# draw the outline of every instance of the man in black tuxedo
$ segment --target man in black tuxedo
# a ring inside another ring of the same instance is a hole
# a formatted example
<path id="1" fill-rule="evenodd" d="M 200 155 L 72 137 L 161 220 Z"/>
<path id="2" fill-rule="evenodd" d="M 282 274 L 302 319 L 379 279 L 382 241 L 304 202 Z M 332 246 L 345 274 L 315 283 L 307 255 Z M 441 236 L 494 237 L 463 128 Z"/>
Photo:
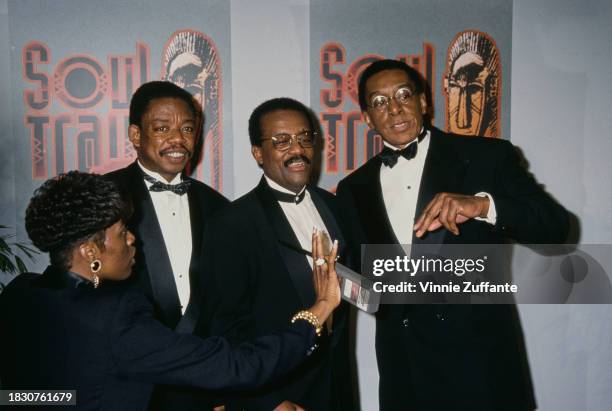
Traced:
<path id="1" fill-rule="evenodd" d="M 124 195 L 132 201 L 134 212 L 127 226 L 136 236 L 136 263 L 130 280 L 150 298 L 154 306 L 156 318 L 166 326 L 183 333 L 195 333 L 202 337 L 208 336 L 206 315 L 202 314 L 203 272 L 200 268 L 202 255 L 202 238 L 204 227 L 212 214 L 226 205 L 228 201 L 221 195 L 206 185 L 185 175 L 184 170 L 194 152 L 199 128 L 196 103 L 188 92 L 169 82 L 156 81 L 143 84 L 134 94 L 130 104 L 130 125 L 128 131 L 129 138 L 137 153 L 138 159 L 128 167 L 109 173 L 108 177 L 118 183 Z M 151 409 L 210 409 L 204 400 L 190 388 L 159 388 L 155 392 L 151 401 Z"/>
<path id="2" fill-rule="evenodd" d="M 301 251 L 311 249 L 309 242 L 314 228 L 326 232 L 343 247 L 343 239 L 335 218 L 338 212 L 333 194 L 308 184 L 311 173 L 316 137 L 310 112 L 303 104 L 288 98 L 279 98 L 264 102 L 254 110 L 249 121 L 249 132 L 253 156 L 264 173 L 258 186 L 223 210 L 207 227 L 205 241 L 210 244 L 210 251 L 205 257 L 205 268 L 211 275 L 210 285 L 207 289 L 206 303 L 212 306 L 211 334 L 225 336 L 235 342 L 244 341 L 282 327 L 296 310 L 310 305 L 314 297 L 311 275 L 313 261 Z M 229 394 L 225 410 L 243 409 L 248 410 L 353 410 L 346 329 L 346 306 L 340 306 L 326 329 L 329 335 L 319 353 L 287 377 L 262 389 L 240 396 Z"/>
<path id="3" fill-rule="evenodd" d="M 550 198 L 527 172 L 521 168 L 514 148 L 509 142 L 497 139 L 451 135 L 423 123 L 428 107 L 420 74 L 402 62 L 382 59 L 366 68 L 359 81 L 359 101 L 366 123 L 382 136 L 385 146 L 382 152 L 339 183 L 337 193 L 343 212 L 342 226 L 353 255 L 352 265 L 359 270 L 360 246 L 366 244 L 495 244 L 507 242 L 508 237 L 523 243 L 559 243 L 565 240 L 568 229 L 568 213 Z M 513 305 L 386 305 L 381 307 L 376 319 L 376 351 L 380 378 L 379 397 L 381 411 L 430 410 L 534 410 L 535 405 L 518 316 Z"/>

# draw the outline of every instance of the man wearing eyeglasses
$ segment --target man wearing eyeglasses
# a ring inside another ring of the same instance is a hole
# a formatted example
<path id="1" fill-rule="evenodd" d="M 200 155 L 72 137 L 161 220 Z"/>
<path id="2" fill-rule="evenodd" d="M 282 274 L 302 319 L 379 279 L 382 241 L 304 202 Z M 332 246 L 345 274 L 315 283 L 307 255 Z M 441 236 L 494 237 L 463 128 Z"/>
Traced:
<path id="1" fill-rule="evenodd" d="M 264 173 L 257 187 L 231 204 L 207 228 L 205 237 L 211 245 L 204 268 L 213 275 L 206 300 L 211 305 L 212 319 L 211 332 L 215 335 L 223 335 L 235 342 L 243 341 L 281 328 L 289 322 L 293 313 L 312 303 L 315 297 L 312 281 L 312 259 L 306 255 L 311 248 L 311 237 L 314 229 L 327 233 L 331 240 L 338 239 L 340 253 L 345 245 L 335 218 L 338 212 L 333 195 L 309 184 L 316 147 L 320 147 L 310 111 L 302 104 L 290 98 L 277 98 L 262 103 L 252 113 L 249 122 L 249 132 L 253 157 Z M 353 410 L 346 329 L 346 307 L 341 306 L 334 314 L 332 321 L 324 327 L 329 337 L 313 357 L 297 370 L 284 378 L 261 389 L 241 396 L 229 396 L 225 402 L 226 410 L 311 410 L 315 411 L 338 410 Z M 223 261 L 233 261 L 229 267 Z"/>
<path id="2" fill-rule="evenodd" d="M 416 71 L 398 60 L 380 60 L 365 68 L 359 82 L 359 101 L 366 124 L 381 135 L 385 146 L 380 153 L 339 183 L 337 192 L 342 211 L 342 225 L 351 252 L 353 268 L 359 269 L 361 244 L 504 244 L 508 238 L 527 243 L 559 243 L 565 240 L 568 230 L 568 215 L 565 209 L 552 200 L 526 171 L 521 168 L 514 148 L 509 142 L 499 139 L 451 135 L 426 124 L 427 102 L 421 77 Z M 379 399 L 381 411 L 494 410 L 523 411 L 535 409 L 535 405 L 517 313 L 513 305 L 439 305 L 382 305 L 376 317 L 376 350 L 379 373 Z"/>

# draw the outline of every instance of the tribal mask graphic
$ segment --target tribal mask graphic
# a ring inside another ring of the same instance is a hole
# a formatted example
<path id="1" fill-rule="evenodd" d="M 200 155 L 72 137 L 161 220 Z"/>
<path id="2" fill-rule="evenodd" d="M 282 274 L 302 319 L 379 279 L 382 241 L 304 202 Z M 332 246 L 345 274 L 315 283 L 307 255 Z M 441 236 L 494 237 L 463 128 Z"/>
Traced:
<path id="1" fill-rule="evenodd" d="M 500 137 L 501 128 L 500 124 L 501 110 L 501 66 L 498 50 L 494 40 L 485 33 L 477 31 L 465 31 L 457 34 L 448 49 L 444 79 L 444 92 L 446 100 L 446 129 L 450 132 L 463 135 L 474 135 L 490 137 Z"/>
<path id="2" fill-rule="evenodd" d="M 201 106 L 205 121 L 202 135 L 204 139 L 203 147 L 209 146 L 210 183 L 215 189 L 220 190 L 222 182 L 222 133 L 220 125 L 221 115 L 221 70 L 217 50 L 213 41 L 203 33 L 192 30 L 181 30 L 172 34 L 167 42 L 162 55 L 162 72 L 161 79 L 170 81 L 190 92 Z M 201 168 L 197 173 L 199 178 L 203 178 Z"/>

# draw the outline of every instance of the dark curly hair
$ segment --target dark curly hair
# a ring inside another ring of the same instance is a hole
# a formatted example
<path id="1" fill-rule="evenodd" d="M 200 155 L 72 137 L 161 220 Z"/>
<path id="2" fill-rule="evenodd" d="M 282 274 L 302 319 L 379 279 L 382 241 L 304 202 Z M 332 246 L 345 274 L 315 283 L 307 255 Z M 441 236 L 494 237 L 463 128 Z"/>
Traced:
<path id="1" fill-rule="evenodd" d="M 76 245 L 91 238 L 98 241 L 103 240 L 103 231 L 118 221 L 127 221 L 131 213 L 131 206 L 122 197 L 116 184 L 100 175 L 71 171 L 48 180 L 36 190 L 26 210 L 25 223 L 26 230 L 33 244 L 43 252 L 49 252 L 51 264 L 62 269 L 69 269 L 71 264 L 71 252 Z"/>

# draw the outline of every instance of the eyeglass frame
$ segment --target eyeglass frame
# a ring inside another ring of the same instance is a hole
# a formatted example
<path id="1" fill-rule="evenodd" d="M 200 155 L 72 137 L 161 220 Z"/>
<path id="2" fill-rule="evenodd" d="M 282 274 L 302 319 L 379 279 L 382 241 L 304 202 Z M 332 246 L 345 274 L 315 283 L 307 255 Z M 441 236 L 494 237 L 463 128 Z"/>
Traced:
<path id="1" fill-rule="evenodd" d="M 285 151 L 289 150 L 294 143 L 295 140 L 301 147 L 305 149 L 314 147 L 316 143 L 316 138 L 318 137 L 319 133 L 315 131 L 309 130 L 304 130 L 296 134 L 284 133 L 279 133 L 273 136 L 266 138 L 261 138 L 260 140 L 261 142 L 269 140 L 272 140 L 272 144 L 274 148 L 278 151 Z M 290 136 L 289 145 L 284 149 L 278 148 L 275 144 L 276 140 L 280 136 Z M 313 138 L 312 146 L 305 147 L 301 140 L 305 134 L 312 134 Z"/>
<path id="2" fill-rule="evenodd" d="M 410 100 L 419 94 L 419 93 L 413 90 L 407 84 L 398 88 L 395 92 L 392 97 L 382 94 L 378 94 L 373 97 L 370 101 L 378 97 L 382 97 L 386 98 L 386 104 L 380 108 L 376 108 L 369 102 L 365 103 L 367 107 L 381 113 L 389 110 L 391 99 L 394 99 L 399 105 L 403 106 L 409 104 Z M 404 89 L 408 90 L 411 95 L 403 102 L 397 98 L 397 94 Z"/>

